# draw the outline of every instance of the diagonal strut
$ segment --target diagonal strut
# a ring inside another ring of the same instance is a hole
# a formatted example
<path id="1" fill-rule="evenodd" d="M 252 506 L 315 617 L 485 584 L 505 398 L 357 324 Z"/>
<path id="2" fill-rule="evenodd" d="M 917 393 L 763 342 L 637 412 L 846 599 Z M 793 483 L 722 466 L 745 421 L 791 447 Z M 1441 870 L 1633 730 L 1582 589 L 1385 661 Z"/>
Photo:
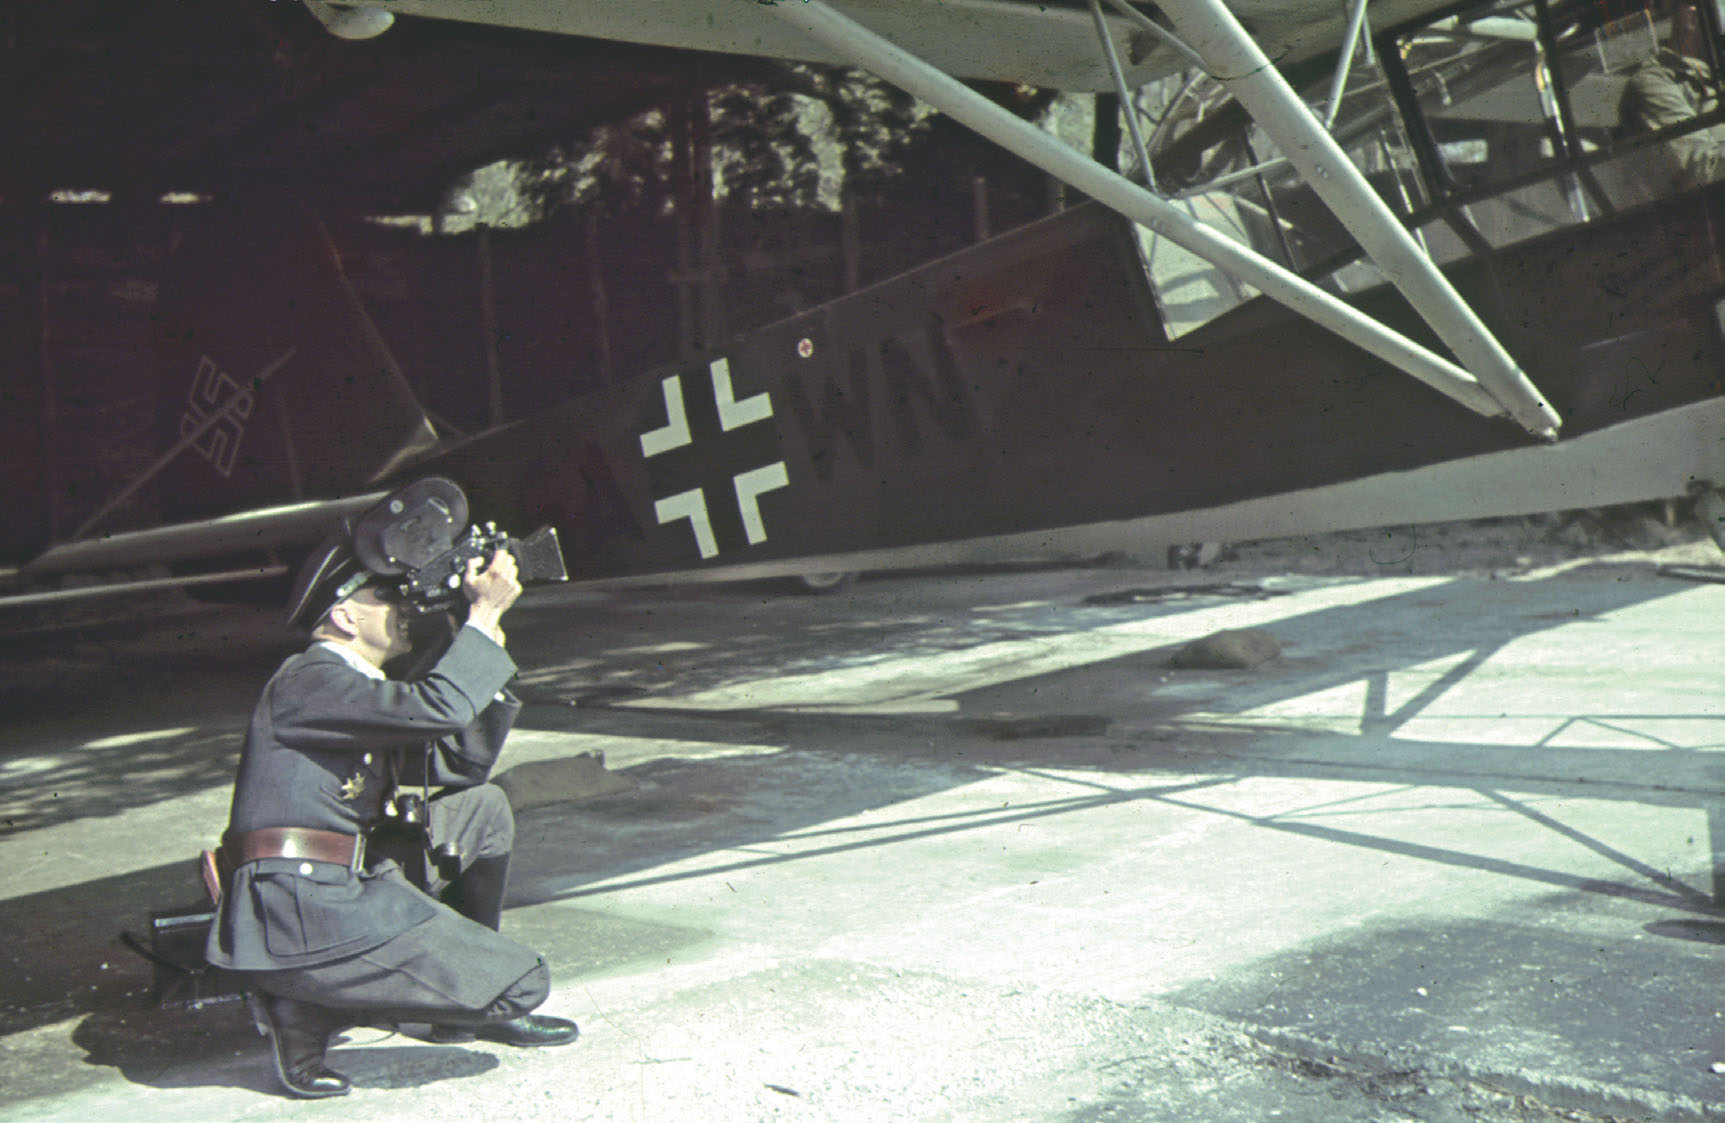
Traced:
<path id="1" fill-rule="evenodd" d="M 1527 431 L 1546 438 L 1554 438 L 1562 421 L 1539 391 L 1454 288 L 1221 0 L 1168 0 L 1161 6 L 1179 35 L 1206 60 L 1210 71 L 1265 130 L 1314 191 L 1345 226 L 1377 266 L 1481 384 Z"/>
<path id="2" fill-rule="evenodd" d="M 1289 270 L 1200 223 L 1158 195 L 1105 168 L 819 0 L 772 4 L 771 10 L 829 48 L 837 50 L 962 123 L 1123 215 L 1217 265 L 1270 297 L 1481 414 L 1494 417 L 1507 412 L 1531 432 L 1546 439 L 1554 436 L 1560 420 L 1425 256 L 1420 254 L 1438 284 L 1394 257 L 1398 270 L 1384 269 L 1393 281 L 1408 274 L 1449 298 L 1436 302 L 1446 318 L 1438 334 L 1457 354 L 1487 372 L 1482 378 L 1442 358 Z M 1374 192 L 1371 197 L 1387 220 L 1420 253 Z M 1336 166 L 1363 180 L 1343 154 Z M 1392 241 L 1376 228 L 1369 231 L 1375 243 Z M 1280 81 L 1280 75 L 1264 60 L 1263 69 Z M 1451 321 L 1472 327 L 1451 331 Z M 1431 314 L 1416 301 L 1422 316 Z"/>

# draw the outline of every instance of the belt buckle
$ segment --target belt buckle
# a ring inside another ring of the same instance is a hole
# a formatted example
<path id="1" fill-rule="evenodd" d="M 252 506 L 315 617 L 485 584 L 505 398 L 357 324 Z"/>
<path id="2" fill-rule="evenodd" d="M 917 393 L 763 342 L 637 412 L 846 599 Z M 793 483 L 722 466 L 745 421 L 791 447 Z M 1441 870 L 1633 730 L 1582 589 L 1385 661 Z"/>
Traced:
<path id="1" fill-rule="evenodd" d="M 350 871 L 357 874 L 363 869 L 367 838 L 365 832 L 361 831 L 355 833 L 352 855 L 350 862 Z"/>

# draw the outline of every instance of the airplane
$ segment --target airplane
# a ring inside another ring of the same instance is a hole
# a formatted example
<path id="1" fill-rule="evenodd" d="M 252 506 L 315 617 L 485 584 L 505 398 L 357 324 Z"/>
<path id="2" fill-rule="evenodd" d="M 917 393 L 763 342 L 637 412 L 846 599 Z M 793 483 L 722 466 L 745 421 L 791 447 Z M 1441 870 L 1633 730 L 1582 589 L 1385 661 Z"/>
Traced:
<path id="1" fill-rule="evenodd" d="M 1086 201 L 482 433 L 450 439 L 431 419 L 352 281 L 315 205 L 260 188 L 220 202 L 177 254 L 176 284 L 165 286 L 158 457 L 91 515 L 16 566 L 3 607 L 280 574 L 337 516 L 366 510 L 398 483 L 429 474 L 461 481 L 476 511 L 511 528 L 558 527 L 571 579 L 601 585 L 813 575 L 1478 518 L 1686 497 L 1725 546 L 1725 206 L 1717 183 L 1680 166 L 1683 154 L 1720 133 L 1721 12 L 1715 0 L 1692 9 L 1713 105 L 1694 116 L 1633 129 L 1622 118 L 1629 89 L 1678 31 L 1671 7 L 1530 0 L 1362 0 L 1321 10 L 1286 0 L 1031 3 L 1026 0 L 646 0 L 626 6 L 531 0 L 305 0 L 335 52 L 362 52 L 432 23 L 589 43 L 857 66 L 871 71 L 1068 185 Z M 981 80 L 1114 96 L 1130 139 L 1127 172 L 1076 150 L 973 88 Z M 116 530 L 108 521 L 147 485 L 161 496 L 164 525 Z M 190 566 L 186 571 L 62 588 L 67 575 Z"/>

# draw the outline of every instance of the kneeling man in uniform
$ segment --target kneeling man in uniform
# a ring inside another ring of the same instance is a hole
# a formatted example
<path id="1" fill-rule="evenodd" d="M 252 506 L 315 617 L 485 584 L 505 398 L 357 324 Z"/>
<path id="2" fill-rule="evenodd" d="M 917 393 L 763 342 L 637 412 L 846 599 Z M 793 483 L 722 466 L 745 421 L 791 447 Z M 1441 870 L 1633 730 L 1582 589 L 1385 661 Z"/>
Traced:
<path id="1" fill-rule="evenodd" d="M 206 952 L 209 962 L 249 977 L 253 1017 L 272 1044 L 277 1073 L 287 1092 L 307 1099 L 345 1094 L 350 1081 L 325 1065 L 330 1036 L 354 1025 L 430 1024 L 434 1041 L 487 1039 L 519 1046 L 559 1045 L 578 1037 L 573 1021 L 530 1013 L 549 996 L 549 972 L 539 955 L 498 933 L 514 831 L 513 814 L 502 790 L 486 781 L 521 706 L 506 687 L 516 671 L 499 621 L 521 593 L 515 560 L 506 550 L 468 564 L 463 583 L 468 615 L 430 670 L 402 682 L 387 677 L 382 666 L 410 651 L 410 612 L 390 586 L 359 564 L 345 523 L 304 563 L 292 595 L 289 622 L 311 630 L 312 646 L 287 660 L 266 686 L 252 716 L 239 767 L 222 855 L 228 872 Z M 409 847 L 367 846 L 367 835 L 393 815 L 421 833 Z M 397 799 L 405 782 L 441 789 L 420 804 Z"/>

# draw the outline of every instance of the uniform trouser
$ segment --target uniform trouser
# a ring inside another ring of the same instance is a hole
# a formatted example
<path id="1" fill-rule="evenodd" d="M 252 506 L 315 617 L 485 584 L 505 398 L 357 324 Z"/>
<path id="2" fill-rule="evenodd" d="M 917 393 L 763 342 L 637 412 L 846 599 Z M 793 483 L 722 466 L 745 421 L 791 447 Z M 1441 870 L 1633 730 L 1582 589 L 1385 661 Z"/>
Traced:
<path id="1" fill-rule="evenodd" d="M 358 1020 L 420 1021 L 451 1025 L 469 1025 L 520 1017 L 543 1003 L 549 994 L 549 972 L 536 953 L 439 903 L 434 917 L 363 953 L 336 961 L 288 970 L 252 973 L 252 980 L 259 990 L 282 997 L 347 1012 Z M 445 863 L 427 864 L 419 887 L 434 895 L 447 886 L 450 877 L 481 859 L 507 858 L 514 840 L 513 815 L 503 791 L 490 784 L 440 793 L 427 807 L 428 843 L 457 855 Z M 411 860 L 415 855 L 387 847 L 372 856 Z"/>
<path id="2" fill-rule="evenodd" d="M 439 969 L 423 970 L 423 964 L 399 955 L 394 941 L 368 953 L 331 963 L 293 970 L 252 973 L 251 980 L 263 992 L 341 1012 L 354 1022 L 421 1022 L 446 1025 L 476 1025 L 519 1018 L 540 1006 L 550 994 L 549 969 L 541 961 L 481 1006 L 472 1006 L 462 999 L 448 994 L 437 985 Z"/>

